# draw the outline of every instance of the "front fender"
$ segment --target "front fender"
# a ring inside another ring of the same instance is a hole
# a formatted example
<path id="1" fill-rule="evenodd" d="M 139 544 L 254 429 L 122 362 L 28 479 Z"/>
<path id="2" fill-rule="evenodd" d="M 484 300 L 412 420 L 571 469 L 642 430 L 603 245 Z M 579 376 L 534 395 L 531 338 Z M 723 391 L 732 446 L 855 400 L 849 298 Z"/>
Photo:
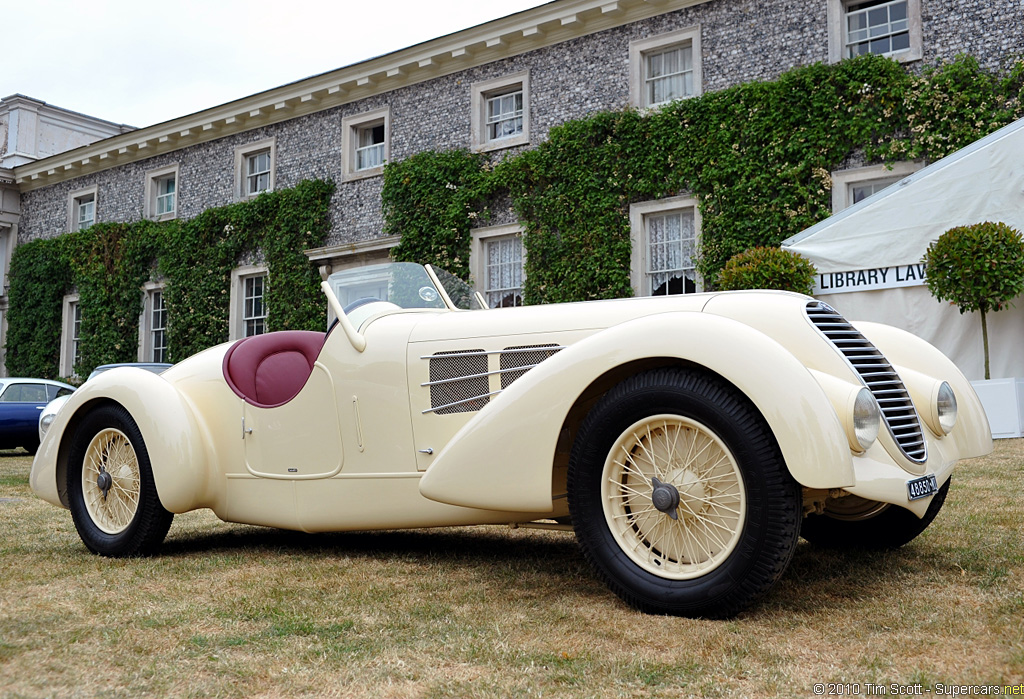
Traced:
<path id="1" fill-rule="evenodd" d="M 179 513 L 203 506 L 210 500 L 208 478 L 209 472 L 202 433 L 190 407 L 174 385 L 154 373 L 137 368 L 123 367 L 104 372 L 89 381 L 73 394 L 57 415 L 41 445 L 33 464 L 30 480 L 32 490 L 44 500 L 67 507 L 66 474 L 68 457 L 78 424 L 89 411 L 103 404 L 116 403 L 124 407 L 131 415 L 140 429 L 147 449 L 159 498 L 164 507 L 172 512 Z"/>
<path id="2" fill-rule="evenodd" d="M 628 321 L 593 335 L 561 351 L 521 377 L 474 416 L 441 451 L 420 482 L 420 492 L 427 498 L 450 504 L 488 509 L 546 512 L 552 511 L 552 472 L 555 447 L 566 417 L 579 396 L 599 377 L 617 366 L 648 358 L 673 358 L 705 367 L 730 381 L 754 403 L 773 431 L 792 476 L 803 485 L 814 488 L 834 488 L 854 485 L 853 463 L 844 429 L 827 396 L 808 370 L 778 342 L 745 324 L 720 316 L 695 312 L 670 312 Z"/>

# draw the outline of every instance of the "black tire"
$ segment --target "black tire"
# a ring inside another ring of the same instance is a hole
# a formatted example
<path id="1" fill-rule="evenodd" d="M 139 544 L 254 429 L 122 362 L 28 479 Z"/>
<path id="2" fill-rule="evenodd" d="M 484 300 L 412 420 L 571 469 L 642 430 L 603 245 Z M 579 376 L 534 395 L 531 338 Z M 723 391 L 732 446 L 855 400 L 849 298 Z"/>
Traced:
<path id="1" fill-rule="evenodd" d="M 110 405 L 97 409 L 86 416 L 76 431 L 69 455 L 67 487 L 73 521 L 82 540 L 90 551 L 104 556 L 121 557 L 149 555 L 155 553 L 167 534 L 174 515 L 162 506 L 155 486 L 147 450 L 140 431 L 129 413 L 122 406 Z"/>
<path id="2" fill-rule="evenodd" d="M 573 445 L 568 472 L 569 506 L 581 551 L 607 585 L 628 604 L 644 612 L 708 618 L 729 618 L 756 602 L 781 577 L 791 560 L 799 538 L 802 503 L 801 489 L 788 471 L 770 428 L 752 403 L 742 393 L 718 377 L 702 370 L 670 368 L 649 371 L 629 378 L 607 393 L 588 414 Z M 690 446 L 687 456 L 675 452 L 681 442 Z M 615 460 L 615 453 L 630 455 Z"/>
<path id="3" fill-rule="evenodd" d="M 40 441 L 34 440 L 22 446 L 23 449 L 30 455 L 35 455 L 37 452 L 40 445 Z"/>
<path id="4" fill-rule="evenodd" d="M 901 507 L 852 496 L 843 497 L 827 504 L 824 514 L 813 514 L 806 517 L 802 527 L 802 536 L 815 545 L 828 548 L 882 550 L 899 548 L 919 536 L 933 521 L 943 505 L 949 489 L 951 478 L 935 493 L 923 518 L 919 518 L 911 512 Z"/>

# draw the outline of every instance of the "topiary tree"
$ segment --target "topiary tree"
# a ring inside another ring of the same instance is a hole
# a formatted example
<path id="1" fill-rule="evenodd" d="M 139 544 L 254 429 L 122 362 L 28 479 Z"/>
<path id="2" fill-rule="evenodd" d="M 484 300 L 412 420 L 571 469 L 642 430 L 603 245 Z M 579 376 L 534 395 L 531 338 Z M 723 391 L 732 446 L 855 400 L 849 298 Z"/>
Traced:
<path id="1" fill-rule="evenodd" d="M 987 311 L 998 311 L 1009 305 L 1011 300 L 1024 291 L 1024 241 L 1019 231 L 1004 223 L 983 222 L 976 224 L 951 228 L 929 246 L 924 257 L 927 268 L 926 283 L 932 295 L 939 301 L 948 301 L 958 306 L 961 313 L 980 311 L 984 350 L 985 380 L 990 378 L 989 346 L 986 317 Z"/>
<path id="2" fill-rule="evenodd" d="M 755 289 L 774 289 L 792 291 L 810 295 L 813 289 L 816 270 L 809 261 L 797 254 L 780 248 L 766 247 L 754 247 L 736 255 L 728 260 L 717 280 L 717 288 L 724 290 Z"/>

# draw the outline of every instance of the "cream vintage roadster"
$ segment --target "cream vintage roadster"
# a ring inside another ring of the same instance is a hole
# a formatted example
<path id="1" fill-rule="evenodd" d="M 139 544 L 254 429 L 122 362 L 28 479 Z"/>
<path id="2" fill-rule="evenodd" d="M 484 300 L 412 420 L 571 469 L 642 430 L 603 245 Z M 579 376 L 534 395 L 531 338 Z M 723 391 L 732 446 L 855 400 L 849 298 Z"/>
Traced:
<path id="1" fill-rule="evenodd" d="M 781 292 L 729 292 L 485 310 L 459 310 L 472 295 L 447 284 L 429 267 L 395 263 L 333 274 L 323 285 L 335 322 L 327 332 L 286 331 L 251 337 L 203 351 L 159 375 L 132 368 L 113 369 L 84 384 L 58 413 L 32 465 L 31 487 L 44 500 L 69 508 L 84 545 L 100 555 L 129 556 L 154 553 L 166 536 L 174 514 L 208 507 L 222 520 L 313 532 L 510 523 L 573 529 L 585 557 L 611 589 L 630 605 L 647 612 L 712 617 L 732 616 L 765 594 L 784 572 L 801 537 L 822 545 L 898 547 L 927 528 L 944 503 L 956 461 L 991 451 L 989 424 L 971 385 L 945 356 L 917 337 L 888 326 L 847 322 L 837 311 L 806 296 Z"/>

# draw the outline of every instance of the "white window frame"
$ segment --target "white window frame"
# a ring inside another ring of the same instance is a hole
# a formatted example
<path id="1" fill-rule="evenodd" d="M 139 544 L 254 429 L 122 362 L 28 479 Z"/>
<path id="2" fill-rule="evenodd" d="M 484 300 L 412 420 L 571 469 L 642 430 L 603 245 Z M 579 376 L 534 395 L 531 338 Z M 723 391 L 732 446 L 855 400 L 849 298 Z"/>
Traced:
<path id="1" fill-rule="evenodd" d="M 649 55 L 663 52 L 674 48 L 687 46 L 691 47 L 693 93 L 679 99 L 685 99 L 700 96 L 703 90 L 702 75 L 701 25 L 695 25 L 678 30 L 644 39 L 631 41 L 629 45 L 630 83 L 630 104 L 639 109 L 657 108 L 666 103 L 649 104 L 646 97 L 647 59 Z"/>
<path id="2" fill-rule="evenodd" d="M 470 270 L 474 289 L 490 302 L 488 298 L 488 267 L 487 244 L 504 238 L 523 238 L 523 226 L 516 224 L 510 224 L 474 229 L 471 233 Z M 526 276 L 525 272 L 526 248 L 523 244 L 521 259 L 522 265 L 520 295 L 524 295 Z"/>
<path id="3" fill-rule="evenodd" d="M 175 164 L 170 166 L 147 172 L 145 176 L 145 201 L 144 214 L 146 218 L 160 221 L 173 219 L 177 217 L 180 188 L 179 165 Z M 166 196 L 159 191 L 161 183 L 172 179 L 175 184 L 175 190 L 173 194 L 173 205 L 169 212 L 159 213 L 160 198 Z"/>
<path id="4" fill-rule="evenodd" d="M 167 362 L 166 354 L 161 360 L 155 357 L 155 346 L 154 333 L 160 330 L 153 325 L 155 295 L 159 293 L 164 300 L 164 325 L 162 329 L 164 333 L 164 347 L 166 352 L 166 333 L 167 325 L 166 302 L 166 284 L 162 282 L 147 282 L 143 288 L 143 310 L 139 320 L 139 335 L 138 362 Z"/>
<path id="5" fill-rule="evenodd" d="M 683 195 L 652 201 L 631 204 L 629 213 L 631 233 L 631 267 L 630 282 L 636 296 L 651 296 L 647 274 L 648 262 L 646 227 L 648 217 L 667 214 L 692 208 L 694 220 L 695 248 L 699 252 L 701 241 L 701 229 L 702 221 L 697 199 L 691 195 Z M 697 260 L 695 258 L 695 286 L 698 293 L 703 290 L 703 281 L 696 267 Z"/>
<path id="6" fill-rule="evenodd" d="M 372 240 L 308 250 L 304 253 L 311 262 L 318 266 L 321 279 L 326 281 L 330 275 L 336 272 L 392 262 L 390 250 L 401 242 L 400 236 L 390 236 Z M 327 328 L 331 326 L 336 317 L 332 307 L 324 300 L 327 309 Z"/>
<path id="7" fill-rule="evenodd" d="M 864 0 L 827 0 L 827 17 L 829 48 L 829 62 L 834 63 L 838 62 L 846 57 L 846 24 L 847 8 Z M 919 60 L 923 57 L 921 0 L 906 0 L 909 26 L 910 49 L 889 54 L 889 57 L 901 63 Z"/>
<path id="8" fill-rule="evenodd" d="M 254 198 L 264 191 L 272 192 L 275 188 L 276 154 L 276 138 L 270 138 L 236 147 L 234 151 L 235 164 L 234 168 L 236 181 L 235 188 L 237 199 L 242 201 Z M 268 189 L 249 194 L 249 159 L 266 151 L 269 155 L 269 179 Z"/>
<path id="9" fill-rule="evenodd" d="M 91 223 L 86 228 L 97 223 L 98 203 L 98 185 L 92 185 L 94 186 L 70 192 L 68 196 L 67 211 L 67 232 L 73 232 L 81 229 L 80 224 L 80 208 L 84 200 L 91 197 L 93 206 L 93 218 Z"/>
<path id="10" fill-rule="evenodd" d="M 889 167 L 883 164 L 867 166 L 832 172 L 832 212 L 837 213 L 854 204 L 852 190 L 853 186 L 861 186 L 869 184 L 881 183 L 892 184 L 910 175 L 924 167 L 925 163 L 921 161 L 906 161 L 894 163 Z"/>
<path id="11" fill-rule="evenodd" d="M 62 306 L 62 329 L 60 350 L 59 373 L 61 377 L 77 377 L 74 368 L 76 352 L 80 338 L 81 318 L 79 300 L 79 294 L 64 295 Z M 78 335 L 75 334 L 76 327 L 75 314 L 76 308 L 79 313 L 77 327 Z"/>
<path id="12" fill-rule="evenodd" d="M 264 265 L 246 265 L 233 270 L 231 276 L 231 283 L 229 299 L 230 308 L 229 313 L 229 339 L 233 341 L 246 337 L 245 298 L 245 288 L 246 280 L 255 277 L 269 277 L 268 268 Z M 264 309 L 266 312 L 265 297 L 264 299 Z M 263 315 L 265 321 L 269 315 Z"/>
<path id="13" fill-rule="evenodd" d="M 356 115 L 345 116 L 342 120 L 342 133 L 343 137 L 342 152 L 343 163 L 342 174 L 342 181 L 349 181 L 382 175 L 385 163 L 390 159 L 390 107 L 384 107 Z M 359 136 L 361 131 L 380 125 L 384 126 L 383 157 L 380 165 L 372 167 L 357 169 L 357 161 L 359 148 Z"/>
<path id="14" fill-rule="evenodd" d="M 485 152 L 530 144 L 530 117 L 531 107 L 529 69 L 494 79 L 473 83 L 471 87 L 471 144 L 473 149 L 479 152 Z M 516 92 L 522 92 L 522 128 L 520 133 L 510 136 L 491 139 L 488 133 L 488 100 Z"/>

